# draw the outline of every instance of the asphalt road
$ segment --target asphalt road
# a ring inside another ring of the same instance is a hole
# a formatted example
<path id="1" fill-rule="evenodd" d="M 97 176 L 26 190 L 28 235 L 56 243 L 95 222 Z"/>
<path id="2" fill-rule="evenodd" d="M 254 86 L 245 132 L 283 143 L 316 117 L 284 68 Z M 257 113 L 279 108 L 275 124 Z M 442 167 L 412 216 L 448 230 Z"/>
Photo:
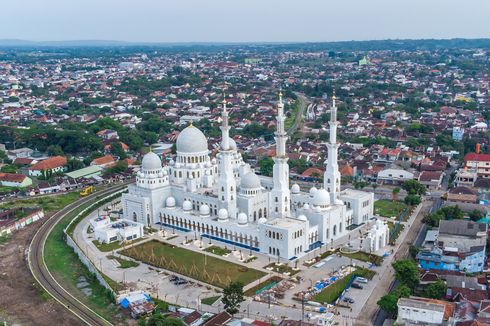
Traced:
<path id="1" fill-rule="evenodd" d="M 113 186 L 96 192 L 86 197 L 80 199 L 64 208 L 47 219 L 43 225 L 39 229 L 34 236 L 29 247 L 28 257 L 29 269 L 38 283 L 58 302 L 88 325 L 113 325 L 88 307 L 67 291 L 57 281 L 47 268 L 44 259 L 44 248 L 46 239 L 57 223 L 61 221 L 66 215 L 81 205 L 94 200 L 99 197 L 110 194 L 126 186 L 126 184 L 123 185 L 119 184 L 117 186 Z"/>

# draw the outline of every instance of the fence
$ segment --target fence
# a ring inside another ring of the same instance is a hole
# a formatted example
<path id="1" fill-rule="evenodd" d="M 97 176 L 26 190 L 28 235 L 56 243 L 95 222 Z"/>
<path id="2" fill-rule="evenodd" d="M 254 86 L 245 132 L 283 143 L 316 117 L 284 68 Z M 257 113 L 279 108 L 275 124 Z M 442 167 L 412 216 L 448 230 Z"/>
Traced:
<path id="1" fill-rule="evenodd" d="M 107 282 L 101 273 L 78 245 L 75 240 L 71 237 L 68 231 L 72 226 L 75 227 L 72 223 L 77 223 L 81 216 L 82 216 L 88 212 L 93 210 L 98 207 L 102 204 L 116 197 L 120 194 L 125 191 L 124 187 L 123 189 L 111 194 L 96 201 L 78 213 L 70 222 L 64 230 L 64 234 L 67 245 L 71 247 L 77 255 L 82 263 L 84 264 L 91 273 L 93 273 L 102 286 L 111 291 L 115 297 L 116 293 Z"/>

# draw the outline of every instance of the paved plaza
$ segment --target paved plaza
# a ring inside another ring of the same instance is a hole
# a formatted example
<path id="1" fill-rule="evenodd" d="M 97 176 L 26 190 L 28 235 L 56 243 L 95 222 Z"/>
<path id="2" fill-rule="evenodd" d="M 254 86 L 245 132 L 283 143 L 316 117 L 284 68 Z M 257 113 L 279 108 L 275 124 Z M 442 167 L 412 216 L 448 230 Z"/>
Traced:
<path id="1" fill-rule="evenodd" d="M 366 283 L 363 290 L 349 288 L 346 295 L 356 300 L 353 304 L 342 307 L 336 307 L 332 310 L 340 315 L 336 316 L 345 320 L 354 320 L 359 316 L 364 305 L 373 292 L 381 278 L 391 274 L 390 266 L 394 255 L 388 255 L 384 260 L 382 266 L 372 266 L 368 263 L 333 254 L 324 259 L 324 264 L 319 267 L 306 267 L 303 263 L 331 248 L 339 248 L 349 244 L 354 248 L 358 248 L 359 243 L 357 238 L 361 232 L 366 232 L 368 226 L 364 225 L 326 247 L 318 248 L 298 261 L 297 265 L 300 270 L 296 275 L 302 278 L 301 282 L 285 292 L 285 297 L 279 300 L 279 305 L 258 302 L 248 298 L 241 306 L 241 315 L 264 320 L 278 320 L 282 317 L 292 318 L 297 320 L 302 318 L 301 302 L 293 300 L 294 293 L 306 290 L 320 280 L 327 278 L 329 274 L 338 270 L 343 266 L 352 265 L 373 269 L 376 273 L 372 281 Z M 211 312 L 217 312 L 223 309 L 219 300 L 212 306 L 199 304 L 201 299 L 218 295 L 220 289 L 196 281 L 183 285 L 175 285 L 169 278 L 176 273 L 170 272 L 141 263 L 136 267 L 121 269 L 115 260 L 107 258 L 108 254 L 118 256 L 117 250 L 113 252 L 101 252 L 93 243 L 93 233 L 88 233 L 89 220 L 97 215 L 96 210 L 80 222 L 75 229 L 74 238 L 82 249 L 102 272 L 113 280 L 125 284 L 132 290 L 145 290 L 153 296 L 173 304 L 199 309 Z M 193 232 L 183 233 L 168 229 L 160 229 L 134 245 L 153 239 L 163 241 L 198 252 L 205 253 L 203 249 L 212 245 L 226 247 L 223 243 L 207 239 L 200 240 Z M 231 262 L 267 272 L 266 276 L 247 285 L 245 290 L 254 286 L 273 275 L 284 277 L 286 276 L 264 269 L 264 267 L 278 260 L 261 254 L 253 253 L 257 258 L 246 264 L 241 262 L 241 258 L 249 257 L 249 250 L 235 250 L 226 257 L 218 257 Z M 405 223 L 405 228 L 399 237 L 397 243 L 401 243 L 410 228 L 410 224 L 418 210 Z M 314 306 L 305 305 L 306 319 L 315 317 Z M 375 253 L 381 255 L 392 250 L 397 251 L 399 244 L 394 247 L 387 247 L 382 251 Z M 281 263 L 288 263 L 290 267 L 295 267 L 296 263 L 281 261 Z M 237 248 L 228 247 L 231 251 Z"/>

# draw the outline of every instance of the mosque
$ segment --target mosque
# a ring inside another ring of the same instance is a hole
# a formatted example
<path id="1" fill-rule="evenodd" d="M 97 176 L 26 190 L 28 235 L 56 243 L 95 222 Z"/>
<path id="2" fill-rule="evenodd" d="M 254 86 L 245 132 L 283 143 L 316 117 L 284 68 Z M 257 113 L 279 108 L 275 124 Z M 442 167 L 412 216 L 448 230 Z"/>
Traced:
<path id="1" fill-rule="evenodd" d="M 273 177 L 258 176 L 242 158 L 233 139 L 229 135 L 230 129 L 226 104 L 223 100 L 221 129 L 222 137 L 219 153 L 211 159 L 206 137 L 200 130 L 191 124 L 180 133 L 176 142 L 176 159 L 163 166 L 159 156 L 151 151 L 143 157 L 141 169 L 137 174 L 135 183 L 130 185 L 127 192 L 122 195 L 123 218 L 171 231 L 189 232 L 194 236 L 212 239 L 232 247 L 241 248 L 284 259 L 294 260 L 319 247 L 347 234 L 351 228 L 367 222 L 373 215 L 374 194 L 350 189 L 340 191 L 341 179 L 337 161 L 339 145 L 336 140 L 338 122 L 335 96 L 332 103 L 329 141 L 327 145 L 328 153 L 323 187 L 319 189 L 314 187 L 303 193 L 297 183 L 290 187 L 288 159 L 286 148 L 285 116 L 281 93 L 279 95 L 276 120 L 277 129 L 275 133 L 276 153 L 274 158 Z"/>

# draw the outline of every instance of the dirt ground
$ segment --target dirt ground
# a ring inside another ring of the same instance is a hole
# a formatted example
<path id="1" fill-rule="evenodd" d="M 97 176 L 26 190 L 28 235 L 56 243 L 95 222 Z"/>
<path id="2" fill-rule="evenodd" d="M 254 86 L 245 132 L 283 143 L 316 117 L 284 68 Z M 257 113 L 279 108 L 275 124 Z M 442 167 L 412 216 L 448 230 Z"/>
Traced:
<path id="1" fill-rule="evenodd" d="M 25 325 L 84 325 L 81 321 L 70 313 L 47 294 L 35 281 L 29 270 L 26 258 L 26 254 L 30 240 L 36 231 L 44 220 L 30 225 L 23 229 L 14 233 L 5 245 L 0 245 L 0 321 L 6 320 L 8 324 Z"/>

